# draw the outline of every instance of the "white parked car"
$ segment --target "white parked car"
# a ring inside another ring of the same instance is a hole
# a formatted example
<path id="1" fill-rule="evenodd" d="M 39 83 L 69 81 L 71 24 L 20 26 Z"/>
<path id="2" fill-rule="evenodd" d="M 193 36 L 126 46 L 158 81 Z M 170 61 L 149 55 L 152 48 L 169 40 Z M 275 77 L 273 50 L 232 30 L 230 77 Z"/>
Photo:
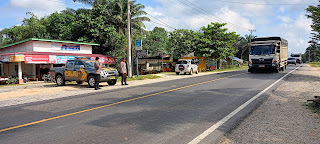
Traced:
<path id="1" fill-rule="evenodd" d="M 185 73 L 183 74 L 190 73 L 188 74 L 192 75 L 194 71 L 197 75 L 199 71 L 198 68 L 198 67 L 194 62 L 194 60 L 190 59 L 184 59 L 182 60 L 178 60 L 178 62 L 176 64 L 175 71 L 178 76 L 181 73 Z"/>

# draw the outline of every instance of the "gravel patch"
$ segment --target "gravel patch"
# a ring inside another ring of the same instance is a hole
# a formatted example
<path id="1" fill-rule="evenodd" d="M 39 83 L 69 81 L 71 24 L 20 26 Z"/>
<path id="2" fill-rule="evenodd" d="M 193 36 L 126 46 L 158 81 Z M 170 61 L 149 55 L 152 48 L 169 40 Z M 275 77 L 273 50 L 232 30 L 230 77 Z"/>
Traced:
<path id="1" fill-rule="evenodd" d="M 174 80 L 179 79 L 194 77 L 208 75 L 218 73 L 227 72 L 223 71 L 221 72 L 208 72 L 190 75 L 177 75 L 174 73 L 170 73 L 154 74 L 162 77 L 161 78 L 130 81 L 128 82 L 129 86 L 121 86 L 119 81 L 115 86 L 110 86 L 105 82 L 99 84 L 104 87 L 97 91 L 92 88 L 88 88 L 86 83 L 79 85 L 69 85 L 65 86 L 57 87 L 53 84 L 42 84 L 44 85 L 39 84 L 18 86 L 11 86 L 0 88 L 1 92 L 0 99 L 0 107 L 10 106 L 15 105 L 28 103 L 41 101 L 60 98 L 74 96 L 78 95 L 85 94 L 104 91 L 113 90 L 143 85 L 154 83 Z M 7 90 L 2 92 L 2 89 Z"/>
<path id="2" fill-rule="evenodd" d="M 313 113 L 304 106 L 303 105 L 307 99 L 311 99 L 316 95 L 320 95 L 320 77 L 319 68 L 312 68 L 308 65 L 304 65 L 287 77 L 284 81 L 259 107 L 233 130 L 222 138 L 219 143 L 224 144 L 237 144 L 241 143 L 248 144 L 254 144 L 258 143 L 269 144 L 296 144 L 300 143 L 309 144 L 320 144 L 320 114 Z"/>

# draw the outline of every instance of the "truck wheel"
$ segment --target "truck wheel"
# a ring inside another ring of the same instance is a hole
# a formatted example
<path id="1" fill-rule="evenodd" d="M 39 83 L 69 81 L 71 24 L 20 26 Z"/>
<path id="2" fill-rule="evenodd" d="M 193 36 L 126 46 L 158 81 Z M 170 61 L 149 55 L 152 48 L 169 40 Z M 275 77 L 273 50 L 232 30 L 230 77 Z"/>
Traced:
<path id="1" fill-rule="evenodd" d="M 63 77 L 61 76 L 63 75 L 57 75 L 56 78 L 56 82 L 57 86 L 61 86 L 65 85 L 65 81 Z"/>
<path id="2" fill-rule="evenodd" d="M 181 73 L 177 72 L 176 71 L 176 75 L 179 75 Z"/>
<path id="3" fill-rule="evenodd" d="M 279 71 L 279 68 L 275 68 L 274 71 L 276 73 L 280 72 Z"/>
<path id="4" fill-rule="evenodd" d="M 83 82 L 84 81 L 77 81 L 76 80 L 77 84 L 81 85 Z"/>
<path id="5" fill-rule="evenodd" d="M 108 85 L 115 85 L 117 81 L 118 80 L 112 80 L 106 83 L 110 84 Z"/>
<path id="6" fill-rule="evenodd" d="M 90 87 L 94 87 L 95 83 L 95 79 L 93 75 L 92 75 L 88 77 L 88 86 Z"/>
<path id="7" fill-rule="evenodd" d="M 189 73 L 191 76 L 193 73 L 193 69 L 191 69 Z"/>

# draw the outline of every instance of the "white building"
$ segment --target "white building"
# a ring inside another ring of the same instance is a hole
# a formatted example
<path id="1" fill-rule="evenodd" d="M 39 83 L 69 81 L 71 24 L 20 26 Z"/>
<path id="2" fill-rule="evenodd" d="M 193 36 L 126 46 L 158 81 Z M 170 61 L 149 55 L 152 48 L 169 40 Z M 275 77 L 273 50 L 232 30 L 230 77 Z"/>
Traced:
<path id="1" fill-rule="evenodd" d="M 115 63 L 115 58 L 111 56 L 107 56 L 99 54 L 92 54 L 92 46 L 98 46 L 98 44 L 67 41 L 52 40 L 44 39 L 31 38 L 22 41 L 0 47 L 0 67 L 1 77 L 6 77 L 11 76 L 19 78 L 19 83 L 23 83 L 23 75 L 28 75 L 28 78 L 41 79 L 42 75 L 48 73 L 50 68 L 56 66 L 63 66 L 68 59 L 73 59 L 78 56 L 82 56 L 89 57 L 93 59 L 96 57 L 100 57 L 100 62 L 108 64 Z"/>

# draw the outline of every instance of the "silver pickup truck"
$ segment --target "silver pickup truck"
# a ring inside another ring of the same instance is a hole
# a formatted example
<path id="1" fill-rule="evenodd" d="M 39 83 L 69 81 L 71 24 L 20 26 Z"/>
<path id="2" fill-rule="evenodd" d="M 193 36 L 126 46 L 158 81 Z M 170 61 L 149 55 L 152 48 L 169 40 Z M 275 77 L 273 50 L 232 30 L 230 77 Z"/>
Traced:
<path id="1" fill-rule="evenodd" d="M 51 72 L 50 75 L 55 80 L 57 85 L 60 86 L 65 85 L 66 80 L 67 81 L 75 81 L 79 84 L 82 84 L 83 82 L 87 82 L 89 86 L 89 87 L 93 87 L 95 82 L 94 75 L 94 61 L 88 60 L 69 60 L 66 62 L 66 66 L 60 67 L 55 67 L 50 69 Z M 114 68 L 106 67 L 102 67 L 101 70 L 100 76 L 101 76 L 100 82 L 106 82 L 110 85 L 115 85 L 119 76 L 119 75 L 118 71 Z"/>

